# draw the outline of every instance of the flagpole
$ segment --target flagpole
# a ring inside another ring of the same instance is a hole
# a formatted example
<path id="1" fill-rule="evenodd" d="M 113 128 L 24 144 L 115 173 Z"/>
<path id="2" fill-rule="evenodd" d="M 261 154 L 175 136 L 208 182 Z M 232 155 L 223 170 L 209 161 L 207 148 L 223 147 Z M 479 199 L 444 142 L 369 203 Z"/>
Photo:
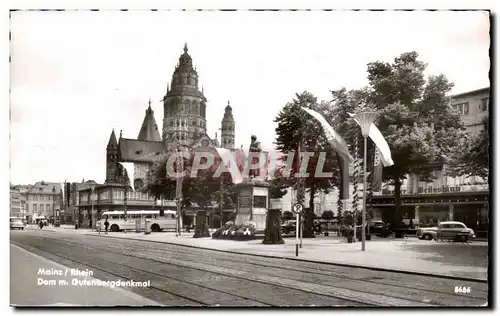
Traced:
<path id="1" fill-rule="evenodd" d="M 361 128 L 362 135 L 364 139 L 364 145 L 363 168 L 363 181 L 364 179 L 363 188 L 363 204 L 361 232 L 362 240 L 362 251 L 365 251 L 366 231 L 365 224 L 366 226 L 366 206 L 367 184 L 366 166 L 367 164 L 367 138 L 369 134 L 370 128 L 375 117 L 376 113 L 372 112 L 363 112 L 355 115 L 354 118 L 357 121 Z"/>
<path id="2" fill-rule="evenodd" d="M 366 229 L 365 230 L 366 220 L 366 204 L 367 182 L 367 176 L 366 172 L 367 166 L 367 136 L 368 135 L 364 136 L 364 149 L 363 170 L 363 176 L 364 180 L 363 189 L 364 190 L 363 195 L 363 203 L 362 222 L 362 251 L 365 251 Z"/>

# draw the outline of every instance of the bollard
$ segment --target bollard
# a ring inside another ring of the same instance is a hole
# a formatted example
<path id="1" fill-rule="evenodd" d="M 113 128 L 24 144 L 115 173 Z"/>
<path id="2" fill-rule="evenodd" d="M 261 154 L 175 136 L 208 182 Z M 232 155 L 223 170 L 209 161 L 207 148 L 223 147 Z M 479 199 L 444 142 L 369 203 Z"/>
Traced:
<path id="1" fill-rule="evenodd" d="M 141 231 L 141 219 L 136 219 L 135 223 L 136 233 L 140 233 Z"/>
<path id="2" fill-rule="evenodd" d="M 146 236 L 147 235 L 151 233 L 150 222 L 150 220 L 146 219 L 145 220 L 145 228 L 144 232 Z"/>

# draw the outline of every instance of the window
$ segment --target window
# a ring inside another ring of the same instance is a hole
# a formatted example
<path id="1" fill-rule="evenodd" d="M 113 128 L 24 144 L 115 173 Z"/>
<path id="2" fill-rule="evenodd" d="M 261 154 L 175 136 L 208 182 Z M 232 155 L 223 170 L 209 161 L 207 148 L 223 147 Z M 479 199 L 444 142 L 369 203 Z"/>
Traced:
<path id="1" fill-rule="evenodd" d="M 50 204 L 46 204 L 46 209 L 49 213 L 51 209 L 51 205 Z"/>
<path id="2" fill-rule="evenodd" d="M 469 114 L 469 102 L 465 102 L 465 103 L 456 104 L 452 105 L 454 109 L 456 109 L 461 115 L 465 115 Z"/>
<path id="3" fill-rule="evenodd" d="M 37 204 L 34 204 L 33 206 L 33 210 L 36 214 L 37 210 Z"/>
<path id="4" fill-rule="evenodd" d="M 440 227 L 442 229 L 447 229 L 451 228 L 451 225 L 449 224 L 441 224 Z"/>
<path id="5" fill-rule="evenodd" d="M 45 205 L 41 204 L 40 205 L 40 211 L 43 212 L 44 211 L 44 207 L 43 206 Z"/>
<path id="6" fill-rule="evenodd" d="M 461 229 L 466 228 L 464 224 L 455 224 L 454 223 L 453 228 L 456 228 Z"/>
<path id="7" fill-rule="evenodd" d="M 266 208 L 267 206 L 267 197 L 265 196 L 254 196 L 254 207 L 262 208 Z"/>
<path id="8" fill-rule="evenodd" d="M 481 98 L 480 110 L 482 111 L 486 111 L 488 110 L 489 98 L 483 98 L 482 100 Z"/>

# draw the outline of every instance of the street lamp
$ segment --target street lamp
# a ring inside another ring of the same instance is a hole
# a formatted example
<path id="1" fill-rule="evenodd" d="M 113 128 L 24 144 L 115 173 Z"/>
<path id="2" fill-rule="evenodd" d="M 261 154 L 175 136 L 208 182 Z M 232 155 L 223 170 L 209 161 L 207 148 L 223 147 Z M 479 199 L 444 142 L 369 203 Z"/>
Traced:
<path id="1" fill-rule="evenodd" d="M 125 185 L 124 192 L 124 206 L 123 204 L 124 212 L 124 220 L 126 224 L 127 218 L 127 209 L 128 191 L 128 176 L 129 176 L 126 172 L 125 168 L 123 168 L 123 181 Z M 126 233 L 126 226 L 125 224 L 124 233 Z"/>
<path id="2" fill-rule="evenodd" d="M 369 134 L 370 128 L 377 113 L 368 111 L 366 112 L 357 113 L 353 118 L 357 121 L 361 128 L 361 132 L 364 139 L 364 144 L 363 167 L 363 200 L 362 223 L 361 227 L 362 231 L 362 251 L 365 251 L 366 229 L 365 230 L 366 218 L 366 205 L 367 183 L 367 173 L 366 175 L 367 163 L 366 161 L 367 157 L 367 138 Z"/>
<path id="3" fill-rule="evenodd" d="M 53 195 L 52 204 L 53 220 L 54 221 L 53 224 L 55 227 L 55 210 L 54 206 L 55 202 L 55 186 L 53 186 L 52 191 L 52 197 Z"/>

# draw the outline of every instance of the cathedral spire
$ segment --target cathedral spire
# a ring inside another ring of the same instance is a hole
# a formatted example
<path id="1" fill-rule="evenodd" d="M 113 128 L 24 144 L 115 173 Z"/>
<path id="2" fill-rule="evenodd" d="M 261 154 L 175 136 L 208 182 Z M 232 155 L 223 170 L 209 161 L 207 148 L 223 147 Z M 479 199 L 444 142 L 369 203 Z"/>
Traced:
<path id="1" fill-rule="evenodd" d="M 113 129 L 108 142 L 107 148 L 116 147 L 117 145 L 117 140 L 115 135 L 114 128 Z"/>
<path id="2" fill-rule="evenodd" d="M 188 51 L 187 42 L 185 42 L 184 49 L 183 49 L 185 54 L 187 54 Z"/>

